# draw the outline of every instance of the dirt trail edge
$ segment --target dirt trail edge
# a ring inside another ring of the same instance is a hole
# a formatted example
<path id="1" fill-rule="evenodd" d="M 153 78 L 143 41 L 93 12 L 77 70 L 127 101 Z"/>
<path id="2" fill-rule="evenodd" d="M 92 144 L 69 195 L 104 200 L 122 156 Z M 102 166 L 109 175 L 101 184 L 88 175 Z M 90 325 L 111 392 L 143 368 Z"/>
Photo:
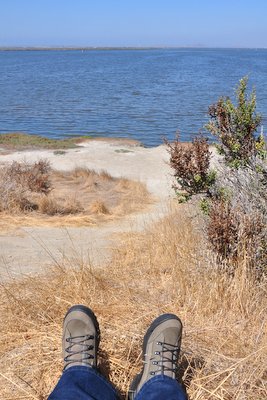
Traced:
<path id="1" fill-rule="evenodd" d="M 14 277 L 31 273 L 44 272 L 46 266 L 55 263 L 68 262 L 73 265 L 82 261 L 89 262 L 94 266 L 104 262 L 108 259 L 115 244 L 117 234 L 125 232 L 142 230 L 149 224 L 163 217 L 168 211 L 168 201 L 173 195 L 171 188 L 171 172 L 167 162 L 168 156 L 165 146 L 161 146 L 153 148 L 145 148 L 121 142 L 99 141 L 90 140 L 82 143 L 79 148 L 71 149 L 61 153 L 53 152 L 53 150 L 40 150 L 17 152 L 5 155 L 0 155 L 0 164 L 25 160 L 29 162 L 34 162 L 42 158 L 49 160 L 53 168 L 60 170 L 71 170 L 76 167 L 86 167 L 96 171 L 105 170 L 115 177 L 123 177 L 144 182 L 149 190 L 156 199 L 155 203 L 144 212 L 130 215 L 122 219 L 94 227 L 71 227 L 67 228 L 45 227 L 21 227 L 19 231 L 0 234 L 0 279 L 6 279 L 10 274 Z"/>

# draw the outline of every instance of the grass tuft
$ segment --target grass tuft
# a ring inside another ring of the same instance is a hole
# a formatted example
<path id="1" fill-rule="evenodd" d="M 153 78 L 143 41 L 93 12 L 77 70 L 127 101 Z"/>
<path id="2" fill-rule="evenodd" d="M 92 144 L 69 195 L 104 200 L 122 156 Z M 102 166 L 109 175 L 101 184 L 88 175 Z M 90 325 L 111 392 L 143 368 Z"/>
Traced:
<path id="1" fill-rule="evenodd" d="M 101 201 L 97 200 L 91 204 L 91 209 L 92 213 L 97 214 L 109 214 L 109 211 L 105 204 Z"/>

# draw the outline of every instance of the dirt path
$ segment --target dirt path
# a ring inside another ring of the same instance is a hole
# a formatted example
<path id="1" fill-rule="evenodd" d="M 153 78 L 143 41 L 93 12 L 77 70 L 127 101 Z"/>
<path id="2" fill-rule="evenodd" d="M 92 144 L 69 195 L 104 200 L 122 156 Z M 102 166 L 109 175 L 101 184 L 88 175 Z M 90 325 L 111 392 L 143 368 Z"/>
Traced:
<path id="1" fill-rule="evenodd" d="M 93 169 L 97 171 L 105 170 L 115 177 L 123 177 L 144 182 L 156 199 L 155 204 L 142 213 L 130 215 L 118 221 L 111 222 L 95 227 L 60 228 L 50 227 L 26 227 L 11 233 L 0 233 L 0 276 L 3 280 L 11 273 L 16 276 L 23 274 L 42 272 L 46 266 L 52 263 L 65 261 L 72 264 L 77 263 L 81 260 L 90 261 L 93 265 L 104 262 L 109 256 L 117 234 L 129 231 L 141 230 L 150 223 L 162 217 L 168 210 L 168 200 L 173 194 L 171 190 L 171 173 L 167 164 L 168 154 L 164 146 L 149 149 L 120 142 L 100 141 L 89 141 L 83 143 L 80 148 L 68 150 L 62 154 L 53 152 L 53 150 L 41 150 L 18 152 L 0 156 L 0 163 L 25 160 L 31 162 L 44 158 L 50 161 L 53 168 L 60 170 L 70 170 L 78 166 Z"/>

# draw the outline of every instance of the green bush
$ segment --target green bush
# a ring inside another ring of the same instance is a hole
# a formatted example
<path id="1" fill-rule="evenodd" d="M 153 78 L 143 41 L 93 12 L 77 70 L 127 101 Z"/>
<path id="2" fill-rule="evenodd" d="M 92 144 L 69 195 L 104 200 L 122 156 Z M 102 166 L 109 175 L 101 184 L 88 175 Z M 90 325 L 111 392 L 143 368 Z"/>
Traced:
<path id="1" fill-rule="evenodd" d="M 225 157 L 226 163 L 232 167 L 237 168 L 248 165 L 253 157 L 258 157 L 262 158 L 266 156 L 266 147 L 263 134 L 257 134 L 257 129 L 261 122 L 261 115 L 256 112 L 256 94 L 254 89 L 249 96 L 247 90 L 248 77 L 245 77 L 241 79 L 236 91 L 236 99 L 237 105 L 234 105 L 229 97 L 222 97 L 214 104 L 209 107 L 210 122 L 206 126 L 207 130 L 217 137 L 219 142 L 217 146 L 219 153 Z"/>

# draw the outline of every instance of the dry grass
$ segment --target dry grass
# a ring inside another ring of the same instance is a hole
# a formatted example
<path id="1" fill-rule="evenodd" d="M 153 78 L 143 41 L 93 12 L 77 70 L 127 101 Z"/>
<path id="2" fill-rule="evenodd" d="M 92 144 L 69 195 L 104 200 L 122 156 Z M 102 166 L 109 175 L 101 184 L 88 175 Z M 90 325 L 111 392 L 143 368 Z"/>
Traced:
<path id="1" fill-rule="evenodd" d="M 28 399 L 45 399 L 55 384 L 61 372 L 61 338 L 62 320 L 67 309 L 75 303 L 82 303 L 92 307 L 98 317 L 102 330 L 101 353 L 101 367 L 103 372 L 110 377 L 124 398 L 129 382 L 141 365 L 141 340 L 146 328 L 154 317 L 163 312 L 173 312 L 179 315 L 184 323 L 184 336 L 182 350 L 181 367 L 191 400 L 223 400 L 263 399 L 267 398 L 266 371 L 266 288 L 263 281 L 256 281 L 246 272 L 246 257 L 240 257 L 239 267 L 231 277 L 221 273 L 205 249 L 201 233 L 196 226 L 196 222 L 182 210 L 159 223 L 143 234 L 125 234 L 109 265 L 102 269 L 94 269 L 84 263 L 75 267 L 58 265 L 51 269 L 47 275 L 38 277 L 28 277 L 3 285 L 0 290 L 1 310 L 0 376 L 2 400 Z"/>
<path id="2" fill-rule="evenodd" d="M 78 168 L 69 172 L 53 171 L 44 160 L 32 165 L 25 163 L 14 163 L 10 166 L 0 169 L 0 200 L 1 226 L 7 223 L 11 226 L 26 225 L 78 226 L 89 225 L 118 218 L 130 213 L 142 210 L 152 201 L 144 185 L 140 182 L 136 182 L 123 178 L 114 178 L 104 171 L 99 173 L 85 168 Z"/>

